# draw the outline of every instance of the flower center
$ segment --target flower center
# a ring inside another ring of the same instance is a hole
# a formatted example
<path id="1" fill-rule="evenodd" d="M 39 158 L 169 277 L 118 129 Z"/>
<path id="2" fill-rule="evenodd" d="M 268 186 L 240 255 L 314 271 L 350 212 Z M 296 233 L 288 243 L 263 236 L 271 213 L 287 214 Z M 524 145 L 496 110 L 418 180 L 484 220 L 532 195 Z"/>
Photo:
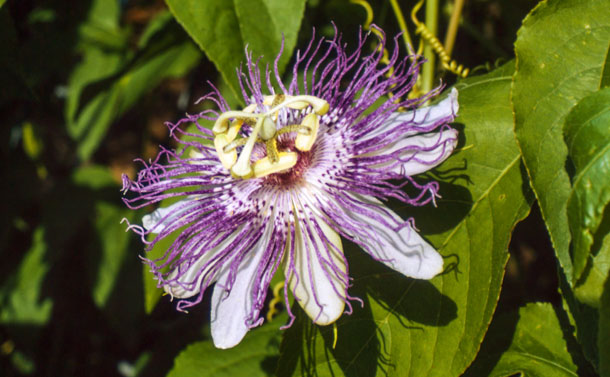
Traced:
<path id="1" fill-rule="evenodd" d="M 263 105 L 269 106 L 269 110 L 264 113 L 253 113 L 257 109 L 257 104 L 252 104 L 240 111 L 229 111 L 220 115 L 214 124 L 213 131 L 215 135 L 214 143 L 220 162 L 236 178 L 248 179 L 253 177 L 258 178 L 272 174 L 285 172 L 293 168 L 299 160 L 299 152 L 308 152 L 312 147 L 316 139 L 319 125 L 319 117 L 328 111 L 329 105 L 326 101 L 317 97 L 306 95 L 296 96 L 278 95 L 264 97 Z M 303 110 L 309 107 L 313 108 L 311 112 L 304 116 L 300 124 L 289 124 L 278 129 L 277 125 L 280 110 L 287 108 L 298 110 Z M 294 147 L 297 151 L 284 147 L 282 143 L 278 143 L 278 137 L 286 133 L 296 133 L 294 140 Z M 252 162 L 252 153 L 256 143 L 264 144 L 267 152 L 265 157 Z M 238 138 L 239 132 L 244 124 L 252 128 L 250 134 L 245 137 Z M 242 146 L 239 156 L 236 149 Z"/>

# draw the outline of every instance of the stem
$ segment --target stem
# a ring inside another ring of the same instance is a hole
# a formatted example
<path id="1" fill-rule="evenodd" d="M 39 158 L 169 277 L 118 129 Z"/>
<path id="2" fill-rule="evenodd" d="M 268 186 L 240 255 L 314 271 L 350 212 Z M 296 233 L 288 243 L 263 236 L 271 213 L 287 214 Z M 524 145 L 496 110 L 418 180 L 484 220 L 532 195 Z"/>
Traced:
<path id="1" fill-rule="evenodd" d="M 424 93 L 426 93 L 432 90 L 436 68 L 435 53 L 429 43 L 426 43 L 424 50 L 424 56 L 427 61 L 423 66 L 422 79 L 422 83 L 421 88 Z M 434 35 L 437 35 L 438 23 L 438 0 L 426 0 L 426 19 L 425 23 L 430 32 Z"/>
<path id="2" fill-rule="evenodd" d="M 445 39 L 444 45 L 446 52 L 450 57 L 454 46 L 460 19 L 464 3 L 464 0 L 455 0 L 454 5 L 449 24 Z"/>
<path id="3" fill-rule="evenodd" d="M 410 55 L 414 52 L 413 48 L 413 44 L 402 12 L 398 3 L 397 0 L 390 0 L 392 7 L 400 28 L 403 33 L 402 36 L 407 50 Z"/>

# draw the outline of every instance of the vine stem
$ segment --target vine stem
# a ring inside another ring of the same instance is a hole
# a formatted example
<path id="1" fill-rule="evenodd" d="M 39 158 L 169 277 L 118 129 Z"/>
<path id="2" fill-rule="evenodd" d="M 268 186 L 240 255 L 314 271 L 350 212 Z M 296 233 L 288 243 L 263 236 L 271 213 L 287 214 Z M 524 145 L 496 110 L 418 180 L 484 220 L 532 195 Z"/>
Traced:
<path id="1" fill-rule="evenodd" d="M 453 9 L 450 20 L 445 39 L 444 45 L 446 52 L 450 57 L 454 46 L 460 19 L 463 7 L 465 0 L 455 0 Z"/>
<path id="2" fill-rule="evenodd" d="M 433 89 L 434 76 L 436 69 L 436 58 L 435 53 L 432 47 L 429 43 L 426 43 L 424 50 L 424 56 L 427 61 L 423 66 L 422 73 L 422 80 L 421 89 L 423 93 L 426 93 Z M 426 0 L 426 19 L 425 23 L 427 27 L 433 35 L 437 35 L 438 27 L 438 0 Z"/>
<path id="3" fill-rule="evenodd" d="M 393 10 L 400 28 L 403 34 L 402 35 L 406 48 L 409 54 L 414 54 L 414 46 L 411 39 L 404 17 L 397 0 L 390 0 Z"/>

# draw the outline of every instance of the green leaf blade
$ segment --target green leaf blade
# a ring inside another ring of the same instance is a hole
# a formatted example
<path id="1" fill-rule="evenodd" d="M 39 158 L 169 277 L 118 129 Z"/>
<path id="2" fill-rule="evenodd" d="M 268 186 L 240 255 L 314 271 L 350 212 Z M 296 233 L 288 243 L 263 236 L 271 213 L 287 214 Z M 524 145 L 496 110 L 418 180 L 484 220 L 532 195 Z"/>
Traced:
<path id="1" fill-rule="evenodd" d="M 241 343 L 234 348 L 223 350 L 215 348 L 211 340 L 197 342 L 190 345 L 178 355 L 173 368 L 167 377 L 197 376 L 201 375 L 221 377 L 248 376 L 256 377 L 272 375 L 279 352 L 280 332 L 280 324 L 285 322 L 286 318 L 285 313 L 262 327 L 251 330 Z"/>
<path id="2" fill-rule="evenodd" d="M 305 6 L 305 0 L 282 1 L 278 0 L 257 0 L 253 1 L 241 0 L 226 1 L 226 0 L 199 1 L 165 0 L 174 16 L 212 62 L 238 97 L 241 91 L 237 77 L 236 70 L 245 59 L 244 48 L 247 44 L 254 59 L 262 55 L 261 68 L 268 64 L 272 65 L 279 51 L 282 38 L 285 38 L 284 50 L 278 68 L 281 74 L 294 49 Z"/>
<path id="3" fill-rule="evenodd" d="M 573 239 L 573 254 L 574 264 L 583 270 L 588 261 L 594 241 L 594 236 L 602 220 L 603 213 L 610 199 L 610 152 L 610 88 L 605 88 L 582 99 L 567 116 L 564 128 L 566 142 L 569 148 L 569 153 L 575 167 L 575 172 L 572 189 L 567 203 L 569 223 Z"/>
<path id="4" fill-rule="evenodd" d="M 563 376 L 577 376 L 578 369 L 568 351 L 568 346 L 565 340 L 561 324 L 551 304 L 547 303 L 528 304 L 517 313 L 506 313 L 494 319 L 478 358 L 465 375 L 466 377 L 484 375 L 492 377 L 505 377 L 517 374 L 530 377 Z"/>
<path id="5" fill-rule="evenodd" d="M 580 275 L 584 266 L 573 266 L 569 251 L 570 237 L 566 206 L 570 191 L 570 181 L 564 165 L 568 152 L 562 136 L 562 125 L 567 113 L 582 98 L 598 88 L 600 81 L 602 65 L 606 55 L 607 41 L 610 37 L 610 21 L 607 16 L 607 3 L 602 0 L 570 0 L 564 1 L 550 0 L 539 4 L 524 21 L 515 44 L 517 66 L 512 93 L 515 118 L 515 130 L 529 176 L 560 263 L 572 284 Z"/>
<path id="6" fill-rule="evenodd" d="M 598 348 L 600 352 L 600 359 L 599 372 L 602 377 L 610 377 L 610 337 L 607 335 L 610 334 L 610 275 L 607 270 L 607 276 L 603 291 L 599 313 L 598 342 Z"/>

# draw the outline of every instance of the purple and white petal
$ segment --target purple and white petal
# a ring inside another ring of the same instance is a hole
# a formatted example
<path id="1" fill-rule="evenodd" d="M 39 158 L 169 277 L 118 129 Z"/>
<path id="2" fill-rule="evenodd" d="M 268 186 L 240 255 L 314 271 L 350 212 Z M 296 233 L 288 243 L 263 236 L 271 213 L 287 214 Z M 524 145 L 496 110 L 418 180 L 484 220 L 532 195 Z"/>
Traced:
<path id="1" fill-rule="evenodd" d="M 439 165 L 447 159 L 453 152 L 457 144 L 458 138 L 458 134 L 457 130 L 447 127 L 439 132 L 413 136 L 408 137 L 397 141 L 383 148 L 376 152 L 377 158 L 383 161 L 376 164 L 371 164 L 369 168 L 377 170 L 389 171 L 404 176 L 413 176 L 427 171 Z"/>
<path id="2" fill-rule="evenodd" d="M 343 254 L 342 244 L 339 235 L 322 220 L 307 212 L 300 210 L 295 214 L 294 241 L 289 240 L 293 246 L 285 265 L 285 273 L 290 289 L 299 304 L 308 315 L 316 324 L 325 325 L 332 323 L 338 319 L 344 311 L 346 298 L 346 290 L 348 282 L 347 273 L 347 268 Z"/>
<path id="3" fill-rule="evenodd" d="M 416 232 L 410 221 L 404 221 L 396 214 L 376 199 L 356 194 L 350 194 L 340 207 L 343 213 L 337 217 L 340 226 L 344 224 L 349 226 L 342 226 L 342 231 L 351 239 L 358 244 L 375 259 L 406 276 L 419 279 L 430 279 L 443 271 L 443 260 L 440 254 Z"/>
<path id="4" fill-rule="evenodd" d="M 149 214 L 143 216 L 142 221 L 143 226 L 146 230 L 156 234 L 160 233 L 169 225 L 175 224 L 180 221 L 180 218 L 190 209 L 196 205 L 195 201 L 191 199 L 185 199 L 165 207 L 160 207 Z"/>

